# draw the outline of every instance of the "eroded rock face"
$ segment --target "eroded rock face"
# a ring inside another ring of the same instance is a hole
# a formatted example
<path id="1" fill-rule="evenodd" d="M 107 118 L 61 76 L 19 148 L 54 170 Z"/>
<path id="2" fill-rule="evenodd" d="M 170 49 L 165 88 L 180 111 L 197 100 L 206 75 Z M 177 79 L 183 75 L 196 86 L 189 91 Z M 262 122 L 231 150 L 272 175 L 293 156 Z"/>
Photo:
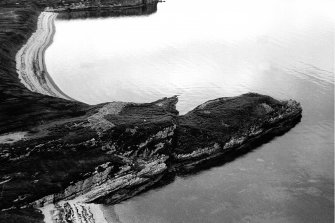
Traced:
<path id="1" fill-rule="evenodd" d="M 85 115 L 74 118 L 60 120 L 38 126 L 29 131 L 25 138 L 11 144 L 1 144 L 0 157 L 0 182 L 4 182 L 5 186 L 2 192 L 2 200 L 0 209 L 12 206 L 20 206 L 30 204 L 37 206 L 75 197 L 88 193 L 86 201 L 91 201 L 128 185 L 148 183 L 152 184 L 154 178 L 158 176 L 167 169 L 165 162 L 172 150 L 173 137 L 177 126 L 177 112 L 175 108 L 177 97 L 163 99 L 152 103 L 143 104 L 115 102 L 99 105 L 89 110 Z"/>
<path id="2" fill-rule="evenodd" d="M 0 171 L 1 181 L 4 185 L 2 202 L 0 208 L 7 208 L 12 206 L 37 207 L 73 199 L 85 203 L 95 202 L 102 203 L 116 203 L 133 196 L 156 183 L 167 173 L 189 170 L 193 170 L 206 161 L 223 157 L 229 152 L 231 153 L 248 147 L 251 142 L 255 141 L 284 132 L 293 127 L 300 119 L 302 110 L 300 104 L 294 101 L 279 101 L 267 96 L 250 93 L 236 97 L 228 98 L 221 98 L 206 102 L 183 116 L 179 116 L 175 108 L 177 97 L 165 98 L 155 102 L 144 104 L 117 102 L 107 103 L 96 106 L 91 109 L 84 115 L 73 118 L 60 120 L 38 126 L 27 133 L 23 139 L 11 144 L 2 144 L 0 152 Z"/>
<path id="3" fill-rule="evenodd" d="M 291 128 L 300 120 L 302 109 L 299 103 L 292 100 L 286 101 L 279 101 L 267 96 L 252 93 L 248 93 L 237 97 L 227 98 L 221 98 L 209 101 L 197 107 L 193 110 L 179 118 L 179 127 L 177 132 L 178 140 L 178 145 L 173 155 L 176 163 L 181 163 L 180 168 L 193 168 L 204 161 L 220 156 L 231 150 L 236 150 L 241 148 L 245 145 L 262 137 L 272 137 Z"/>

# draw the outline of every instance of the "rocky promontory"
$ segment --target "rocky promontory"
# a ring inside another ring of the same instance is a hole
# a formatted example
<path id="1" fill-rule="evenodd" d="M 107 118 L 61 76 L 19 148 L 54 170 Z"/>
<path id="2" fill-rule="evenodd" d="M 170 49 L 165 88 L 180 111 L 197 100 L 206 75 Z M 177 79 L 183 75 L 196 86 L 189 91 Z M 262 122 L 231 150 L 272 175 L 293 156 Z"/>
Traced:
<path id="1" fill-rule="evenodd" d="M 261 143 L 286 132 L 300 121 L 302 109 L 299 103 L 293 100 L 283 101 L 255 93 L 249 93 L 234 97 L 220 98 L 206 102 L 184 115 L 180 115 L 176 109 L 177 96 L 162 99 L 148 103 L 110 102 L 92 106 L 60 96 L 52 94 L 56 89 L 50 89 L 50 94 L 39 91 L 33 92 L 33 88 L 21 82 L 16 67 L 22 72 L 22 64 L 26 69 L 25 63 L 18 65 L 15 58 L 32 34 L 36 31 L 38 18 L 44 9 L 53 7 L 58 10 L 67 6 L 55 6 L 56 1 L 24 1 L 18 4 L 9 0 L 0 7 L 0 56 L 0 211 L 0 221 L 11 222 L 40 222 L 44 221 L 49 222 L 93 222 L 102 214 L 98 204 L 114 204 L 147 190 L 159 183 L 167 176 L 196 171 L 224 159 L 232 154 L 238 154 L 254 148 Z M 46 80 L 43 72 L 38 74 L 33 69 L 27 70 L 31 78 L 41 77 L 34 83 L 34 89 L 41 89 L 40 80 Z M 29 55 L 43 56 L 43 50 L 34 47 Z M 110 8 L 121 7 L 110 4 Z M 47 45 L 42 41 L 42 47 Z"/>
<path id="2" fill-rule="evenodd" d="M 273 137 L 286 131 L 294 126 L 300 119 L 302 110 L 299 104 L 293 100 L 285 101 L 279 101 L 267 96 L 251 93 L 236 97 L 228 98 L 221 98 L 206 102 L 183 116 L 179 116 L 175 108 L 177 97 L 165 98 L 151 103 L 139 104 L 135 103 L 115 102 L 107 103 L 91 107 L 84 115 L 50 122 L 36 126 L 25 132 L 21 139 L 11 143 L 3 144 L 0 154 L 1 168 L 1 181 L 3 185 L 1 208 L 26 207 L 43 208 L 48 207 L 46 215 L 52 210 L 65 208 L 64 205 L 69 205 L 66 210 L 79 204 L 98 203 L 114 204 L 131 197 L 143 191 L 157 183 L 164 175 L 188 171 L 195 171 L 200 168 L 203 163 L 222 158 L 227 154 L 250 149 L 253 142 Z"/>

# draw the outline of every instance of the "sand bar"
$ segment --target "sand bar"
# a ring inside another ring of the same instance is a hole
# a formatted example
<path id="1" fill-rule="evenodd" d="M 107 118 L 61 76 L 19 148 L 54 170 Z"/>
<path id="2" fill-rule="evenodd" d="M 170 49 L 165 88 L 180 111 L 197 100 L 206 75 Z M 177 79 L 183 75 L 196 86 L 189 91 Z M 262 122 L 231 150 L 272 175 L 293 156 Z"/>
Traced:
<path id="1" fill-rule="evenodd" d="M 48 73 L 46 68 L 44 56 L 45 52 L 48 47 L 52 42 L 55 31 L 54 21 L 58 13 L 48 12 L 42 12 L 38 19 L 37 29 L 28 40 L 26 44 L 20 49 L 16 55 L 16 68 L 19 75 L 20 80 L 29 90 L 46 95 L 72 100 L 72 99 L 61 91 L 53 81 Z"/>

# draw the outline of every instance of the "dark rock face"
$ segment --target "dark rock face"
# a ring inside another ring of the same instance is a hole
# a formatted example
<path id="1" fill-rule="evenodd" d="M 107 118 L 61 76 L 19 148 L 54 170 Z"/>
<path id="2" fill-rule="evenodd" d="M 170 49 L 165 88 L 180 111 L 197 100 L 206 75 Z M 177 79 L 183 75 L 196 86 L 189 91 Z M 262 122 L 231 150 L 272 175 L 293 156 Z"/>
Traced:
<path id="1" fill-rule="evenodd" d="M 11 144 L 3 144 L 0 153 L 0 170 L 1 182 L 5 182 L 5 186 L 2 192 L 3 196 L 0 208 L 29 205 L 38 206 L 82 196 L 84 202 L 91 202 L 116 203 L 132 196 L 144 190 L 158 181 L 162 176 L 171 171 L 192 170 L 204 161 L 224 156 L 226 152 L 233 152 L 247 146 L 250 142 L 268 135 L 275 135 L 292 127 L 300 120 L 302 110 L 299 104 L 293 100 L 282 102 L 260 94 L 249 93 L 238 97 L 228 98 L 221 98 L 206 102 L 183 116 L 179 116 L 175 108 L 177 97 L 165 98 L 152 103 L 142 104 L 119 102 L 114 102 L 98 105 L 88 110 L 86 114 L 72 118 L 59 120 L 40 125 L 31 129 L 23 139 Z"/>
<path id="2" fill-rule="evenodd" d="M 60 192 L 74 183 L 91 177 L 108 169 L 107 176 L 98 176 L 97 182 L 85 183 L 88 190 L 94 184 L 101 184 L 125 167 L 134 172 L 140 172 L 148 162 L 166 157 L 172 152 L 172 140 L 177 124 L 177 112 L 174 108 L 178 98 L 173 97 L 146 104 L 115 102 L 103 104 L 90 109 L 85 115 L 40 125 L 29 132 L 25 139 L 11 144 L 2 144 L 0 154 L 0 171 L 1 181 L 6 181 L 2 194 L 1 208 L 13 205 L 21 206 L 34 201 L 47 195 Z M 80 193 L 80 191 L 72 191 L 68 193 L 59 194 L 57 198 L 51 198 L 53 202 Z M 80 190 L 86 190 L 82 185 Z"/>
<path id="3" fill-rule="evenodd" d="M 52 5 L 59 1 L 39 1 L 23 2 L 17 6 L 13 0 L 7 0 L 13 4 L 0 5 L 0 54 L 0 137 L 5 133 L 21 132 L 24 138 L 8 143 L 0 144 L 0 210 L 13 207 L 35 207 L 68 199 L 81 197 L 82 202 L 116 203 L 133 196 L 160 182 L 164 176 L 176 174 L 184 170 L 189 171 L 196 170 L 203 164 L 215 159 L 222 160 L 229 154 L 237 154 L 239 150 L 251 149 L 251 144 L 284 133 L 300 121 L 302 110 L 300 104 L 294 101 L 279 101 L 267 96 L 252 93 L 230 98 L 221 98 L 206 102 L 183 116 L 179 116 L 176 109 L 177 97 L 164 98 L 155 102 L 142 104 L 119 102 L 106 103 L 94 106 L 90 106 L 83 103 L 56 98 L 31 92 L 20 83 L 15 68 L 15 54 L 35 29 L 38 15 L 44 7 Z M 37 222 L 42 220 L 32 209 L 0 214 L 0 220 L 12 218 L 24 222 Z"/>
<path id="4" fill-rule="evenodd" d="M 227 98 L 219 98 L 205 103 L 197 107 L 185 115 L 179 118 L 179 126 L 177 134 L 178 138 L 178 145 L 174 154 L 176 163 L 183 163 L 182 168 L 193 168 L 198 164 L 222 155 L 230 151 L 239 149 L 251 142 L 262 137 L 270 137 L 292 128 L 300 120 L 302 109 L 300 104 L 292 100 L 286 101 L 279 101 L 270 97 L 253 93 L 249 93 L 237 97 Z"/>

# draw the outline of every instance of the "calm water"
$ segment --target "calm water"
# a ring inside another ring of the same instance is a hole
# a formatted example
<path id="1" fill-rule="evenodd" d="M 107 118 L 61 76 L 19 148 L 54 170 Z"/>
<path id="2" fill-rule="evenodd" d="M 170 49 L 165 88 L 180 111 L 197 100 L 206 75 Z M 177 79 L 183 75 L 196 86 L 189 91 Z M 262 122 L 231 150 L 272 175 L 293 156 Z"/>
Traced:
<path id="1" fill-rule="evenodd" d="M 292 98 L 300 101 L 304 110 L 302 121 L 294 129 L 240 158 L 222 166 L 209 169 L 188 177 L 179 177 L 171 184 L 144 194 L 117 205 L 104 207 L 112 215 L 115 222 L 171 223 L 188 222 L 333 222 L 334 196 L 334 19 L 332 10 L 334 5 L 331 1 L 275 0 L 167 0 L 159 5 L 157 12 L 148 16 L 125 17 L 79 20 L 57 20 L 54 42 L 46 52 L 46 61 L 49 72 L 60 88 L 71 97 L 90 104 L 116 100 L 121 101 L 149 102 L 165 96 L 180 95 L 179 112 L 185 113 L 204 101 L 223 96 L 233 96 L 252 91 L 269 95 L 281 99 Z"/>

